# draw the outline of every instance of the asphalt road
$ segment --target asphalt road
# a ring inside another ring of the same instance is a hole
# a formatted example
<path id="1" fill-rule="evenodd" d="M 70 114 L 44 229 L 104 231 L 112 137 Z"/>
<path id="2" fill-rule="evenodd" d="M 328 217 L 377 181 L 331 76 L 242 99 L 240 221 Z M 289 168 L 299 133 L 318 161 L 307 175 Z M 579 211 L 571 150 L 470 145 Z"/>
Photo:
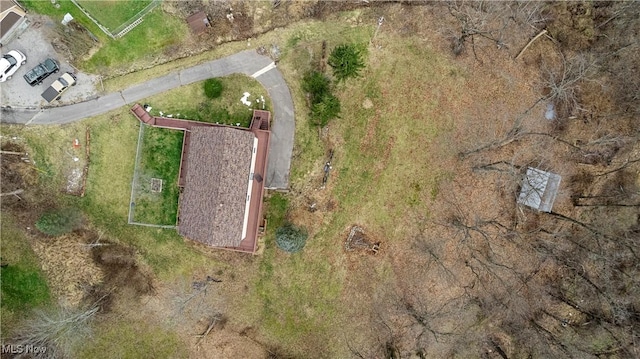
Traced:
<path id="1" fill-rule="evenodd" d="M 125 90 L 109 94 L 71 105 L 42 109 L 26 109 L 2 108 L 0 119 L 1 123 L 10 123 L 30 125 L 46 125 L 70 123 L 105 113 L 124 106 L 131 106 L 142 99 L 161 93 L 174 88 L 211 78 L 240 73 L 255 77 L 268 92 L 274 106 L 270 149 L 265 184 L 268 189 L 287 189 L 293 147 L 295 124 L 293 103 L 289 89 L 281 73 L 274 65 L 270 58 L 260 55 L 255 50 L 247 50 L 227 57 L 198 65 L 133 86 Z"/>

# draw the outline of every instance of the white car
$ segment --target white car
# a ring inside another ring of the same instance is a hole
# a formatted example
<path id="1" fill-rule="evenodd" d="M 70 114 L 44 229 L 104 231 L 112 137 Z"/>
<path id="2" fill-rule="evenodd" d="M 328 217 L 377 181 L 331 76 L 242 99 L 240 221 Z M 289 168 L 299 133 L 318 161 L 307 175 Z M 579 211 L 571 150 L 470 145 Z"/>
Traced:
<path id="1" fill-rule="evenodd" d="M 9 79 L 11 79 L 12 75 L 20 68 L 20 66 L 25 64 L 27 59 L 25 55 L 21 52 L 17 50 L 12 50 L 7 53 L 0 58 L 0 82 L 4 82 Z"/>

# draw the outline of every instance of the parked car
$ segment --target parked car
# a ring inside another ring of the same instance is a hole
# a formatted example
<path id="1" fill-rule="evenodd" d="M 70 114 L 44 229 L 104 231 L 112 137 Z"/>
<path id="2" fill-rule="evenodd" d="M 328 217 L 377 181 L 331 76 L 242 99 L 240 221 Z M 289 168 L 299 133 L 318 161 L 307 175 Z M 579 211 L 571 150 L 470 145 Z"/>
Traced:
<path id="1" fill-rule="evenodd" d="M 71 73 L 65 73 L 43 92 L 41 96 L 49 103 L 53 101 L 58 100 L 61 96 L 70 86 L 74 86 L 76 83 L 76 77 Z"/>
<path id="2" fill-rule="evenodd" d="M 39 85 L 43 82 L 42 81 L 52 74 L 59 72 L 59 66 L 57 62 L 53 59 L 47 58 L 45 61 L 39 64 L 28 72 L 23 76 L 27 83 L 32 86 Z"/>
<path id="3" fill-rule="evenodd" d="M 25 64 L 27 59 L 25 55 L 21 52 L 17 50 L 11 50 L 0 58 L 0 82 L 4 82 L 12 77 L 12 76 L 21 66 Z"/>

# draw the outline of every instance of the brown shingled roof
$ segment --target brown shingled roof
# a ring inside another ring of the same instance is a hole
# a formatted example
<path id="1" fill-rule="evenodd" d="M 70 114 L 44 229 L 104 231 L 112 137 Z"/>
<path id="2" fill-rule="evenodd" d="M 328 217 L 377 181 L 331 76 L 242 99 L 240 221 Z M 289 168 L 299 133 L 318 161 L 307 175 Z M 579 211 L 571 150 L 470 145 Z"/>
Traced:
<path id="1" fill-rule="evenodd" d="M 207 27 L 211 26 L 209 19 L 207 15 L 204 11 L 200 11 L 192 15 L 187 18 L 187 22 L 191 30 L 195 34 L 199 34 L 205 31 Z"/>
<path id="2" fill-rule="evenodd" d="M 188 238 L 209 245 L 232 247 L 238 246 L 242 240 L 242 234 L 245 208 L 254 137 L 253 133 L 225 127 L 192 127 L 190 137 L 190 145 L 187 161 L 186 185 L 180 201 L 178 233 Z"/>

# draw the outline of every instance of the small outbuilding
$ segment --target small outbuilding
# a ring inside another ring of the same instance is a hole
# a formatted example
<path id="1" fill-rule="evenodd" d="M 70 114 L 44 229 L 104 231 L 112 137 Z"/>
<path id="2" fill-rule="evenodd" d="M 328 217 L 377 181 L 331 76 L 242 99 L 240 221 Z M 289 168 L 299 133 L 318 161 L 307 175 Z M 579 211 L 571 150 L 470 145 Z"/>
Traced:
<path id="1" fill-rule="evenodd" d="M 534 168 L 528 167 L 523 179 L 520 192 L 517 201 L 519 203 L 543 212 L 551 212 L 558 190 L 561 179 L 560 175 Z"/>
<path id="2" fill-rule="evenodd" d="M 197 35 L 204 32 L 207 28 L 211 26 L 210 20 L 208 16 L 203 10 L 192 15 L 187 18 L 187 22 L 193 34 Z"/>

